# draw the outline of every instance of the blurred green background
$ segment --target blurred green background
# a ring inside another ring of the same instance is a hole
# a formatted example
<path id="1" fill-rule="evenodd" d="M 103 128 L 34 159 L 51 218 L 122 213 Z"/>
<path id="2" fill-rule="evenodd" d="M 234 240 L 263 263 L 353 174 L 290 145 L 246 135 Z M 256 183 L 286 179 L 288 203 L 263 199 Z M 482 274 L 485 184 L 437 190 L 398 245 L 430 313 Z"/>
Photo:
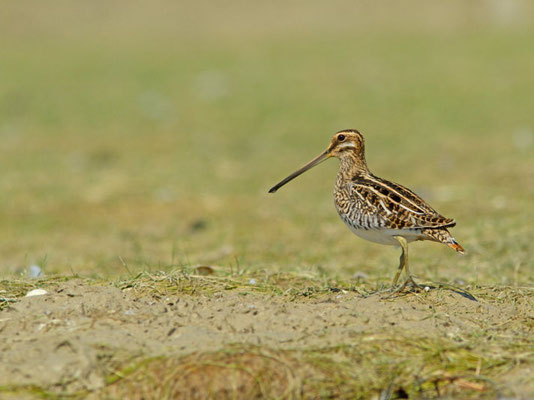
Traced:
<path id="1" fill-rule="evenodd" d="M 411 187 L 442 213 L 457 220 L 454 236 L 470 253 L 463 257 L 442 246 L 426 242 L 411 246 L 412 271 L 419 276 L 435 280 L 522 285 L 533 285 L 534 137 L 534 7 L 529 1 L 417 2 L 284 1 L 255 2 L 233 0 L 221 2 L 183 1 L 130 2 L 4 1 L 0 9 L 0 263 L 2 276 L 25 276 L 29 264 L 41 265 L 46 273 L 77 273 L 107 277 L 127 274 L 119 256 L 132 272 L 208 264 L 231 270 L 308 271 L 349 278 L 356 273 L 389 282 L 397 264 L 399 250 L 365 242 L 350 233 L 336 215 L 331 195 L 338 162 L 332 160 L 304 175 L 274 195 L 266 194 L 271 186 L 324 149 L 335 130 L 357 128 L 367 137 L 367 159 L 373 173 Z"/>

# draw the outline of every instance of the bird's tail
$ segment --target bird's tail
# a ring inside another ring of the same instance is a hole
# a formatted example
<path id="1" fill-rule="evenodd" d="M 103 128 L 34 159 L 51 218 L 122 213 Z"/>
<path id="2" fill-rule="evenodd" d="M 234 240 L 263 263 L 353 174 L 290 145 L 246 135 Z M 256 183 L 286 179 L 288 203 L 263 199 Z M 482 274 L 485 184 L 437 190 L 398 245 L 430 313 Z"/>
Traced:
<path id="1" fill-rule="evenodd" d="M 446 228 L 434 229 L 428 228 L 422 231 L 426 235 L 427 239 L 439 242 L 444 244 L 462 254 L 466 253 L 465 249 L 458 243 Z"/>
<path id="2" fill-rule="evenodd" d="M 451 248 L 462 254 L 465 254 L 466 252 L 464 248 L 453 238 L 452 237 L 452 241 L 446 244 Z"/>

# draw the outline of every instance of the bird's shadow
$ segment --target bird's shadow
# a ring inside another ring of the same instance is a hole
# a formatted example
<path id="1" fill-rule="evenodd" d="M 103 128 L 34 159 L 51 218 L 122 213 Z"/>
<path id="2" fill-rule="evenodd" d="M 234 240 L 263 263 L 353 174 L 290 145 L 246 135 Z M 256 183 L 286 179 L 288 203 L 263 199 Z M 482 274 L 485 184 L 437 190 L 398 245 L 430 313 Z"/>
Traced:
<path id="1" fill-rule="evenodd" d="M 432 284 L 417 284 L 416 287 L 411 285 L 404 288 L 400 291 L 396 292 L 395 291 L 391 292 L 389 296 L 384 297 L 385 300 L 390 299 L 404 297 L 410 294 L 423 292 L 427 292 L 438 289 L 447 290 L 451 291 L 471 301 L 479 302 L 478 301 L 475 296 L 466 290 L 446 283 L 436 282 Z M 379 290 L 374 293 L 377 294 L 383 294 L 391 290 Z"/>
<path id="2" fill-rule="evenodd" d="M 430 290 L 435 289 L 444 289 L 449 290 L 460 295 L 461 296 L 469 300 L 477 302 L 479 301 L 469 292 L 468 291 L 458 287 L 447 284 L 438 283 L 438 286 L 432 286 L 426 285 Z"/>

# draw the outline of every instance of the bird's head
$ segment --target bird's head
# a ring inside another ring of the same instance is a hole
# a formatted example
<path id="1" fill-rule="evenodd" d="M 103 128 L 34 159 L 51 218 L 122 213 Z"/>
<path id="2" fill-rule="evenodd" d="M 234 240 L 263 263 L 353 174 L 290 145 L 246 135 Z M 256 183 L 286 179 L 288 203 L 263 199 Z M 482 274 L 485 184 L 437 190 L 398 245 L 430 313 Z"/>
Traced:
<path id="1" fill-rule="evenodd" d="M 356 130 L 350 129 L 337 132 L 333 137 L 327 149 L 315 158 L 280 182 L 269 190 L 269 193 L 276 192 L 279 188 L 313 167 L 332 157 L 336 157 L 342 160 L 353 160 L 355 163 L 360 161 L 365 167 L 364 146 L 364 140 L 362 134 Z"/>
<path id="2" fill-rule="evenodd" d="M 347 155 L 364 155 L 364 139 L 362 134 L 356 130 L 349 129 L 338 132 L 333 136 L 330 144 L 326 151 L 329 157 L 334 157 L 341 158 Z"/>

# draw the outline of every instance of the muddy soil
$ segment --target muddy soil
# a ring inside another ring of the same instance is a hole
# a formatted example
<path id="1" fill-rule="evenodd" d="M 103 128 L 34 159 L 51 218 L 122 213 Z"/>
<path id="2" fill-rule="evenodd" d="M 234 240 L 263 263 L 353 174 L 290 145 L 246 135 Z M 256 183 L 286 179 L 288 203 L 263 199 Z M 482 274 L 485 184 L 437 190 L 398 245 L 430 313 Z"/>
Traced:
<path id="1" fill-rule="evenodd" d="M 383 295 L 362 296 L 357 293 L 336 292 L 318 298 L 290 301 L 287 297 L 258 294 L 243 295 L 236 292 L 221 292 L 209 297 L 195 296 L 140 297 L 133 289 L 122 290 L 112 286 L 94 286 L 75 280 L 61 283 L 45 295 L 23 298 L 0 312 L 0 385 L 34 385 L 43 386 L 60 385 L 64 390 L 73 391 L 85 389 L 96 390 L 105 384 L 107 361 L 126 355 L 166 356 L 173 355 L 181 356 L 197 351 L 213 351 L 231 343 L 246 343 L 284 349 L 294 349 L 350 343 L 353 336 L 362 333 L 398 332 L 405 335 L 413 333 L 414 337 L 429 336 L 444 336 L 450 338 L 483 329 L 499 330 L 505 322 L 532 312 L 524 306 L 476 301 L 453 291 L 431 291 L 420 296 L 407 296 L 385 300 Z M 426 296 L 433 301 L 421 300 Z"/>

